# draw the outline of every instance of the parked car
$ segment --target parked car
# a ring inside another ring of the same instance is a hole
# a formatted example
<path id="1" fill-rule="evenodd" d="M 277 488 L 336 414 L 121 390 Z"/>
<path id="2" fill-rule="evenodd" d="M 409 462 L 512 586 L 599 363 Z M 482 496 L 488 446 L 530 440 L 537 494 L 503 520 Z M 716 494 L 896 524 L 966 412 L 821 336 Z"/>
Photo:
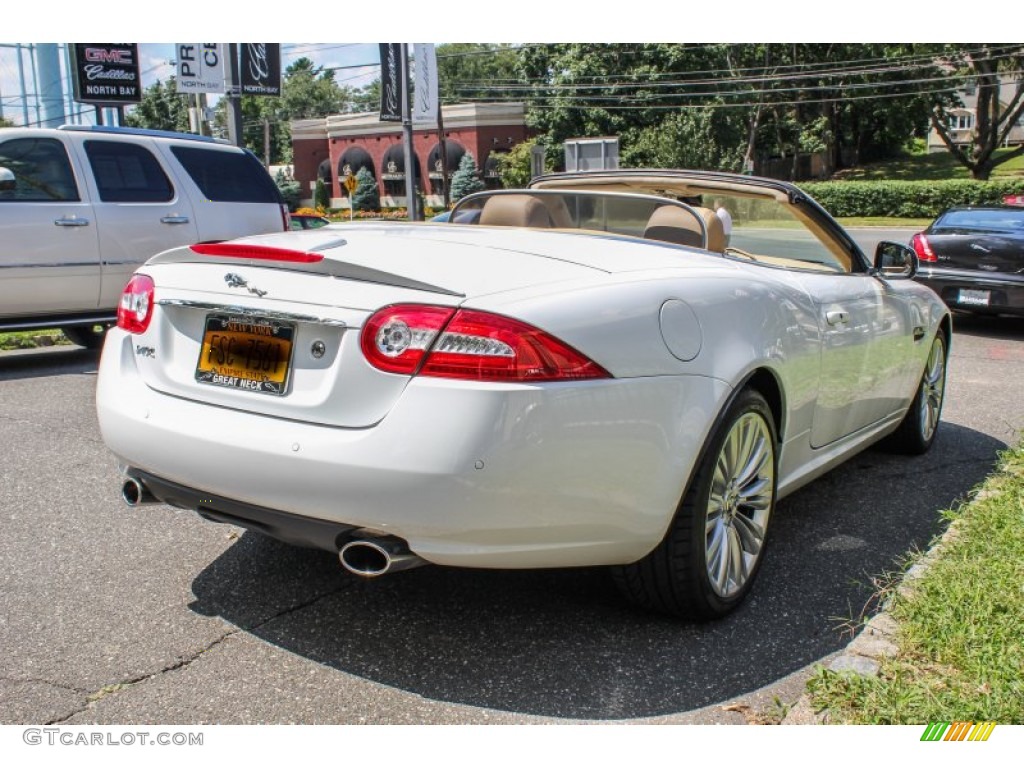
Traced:
<path id="1" fill-rule="evenodd" d="M 0 331 L 60 327 L 73 342 L 98 348 L 104 329 L 116 321 L 116 309 L 125 284 L 136 268 L 152 255 L 173 247 L 285 230 L 287 211 L 278 189 L 254 155 L 223 141 L 186 134 L 108 127 L 65 126 L 58 129 L 0 128 L 0 322 Z"/>
<path id="2" fill-rule="evenodd" d="M 461 211 L 459 220 L 453 223 L 462 223 L 467 224 L 476 223 L 479 216 L 479 210 L 473 209 Z M 446 210 L 432 217 L 430 221 L 436 223 L 446 223 L 452 221 L 452 210 Z"/>
<path id="3" fill-rule="evenodd" d="M 106 343 L 98 377 L 97 404 L 101 433 L 125 472 L 121 495 L 130 505 L 161 501 L 296 543 L 336 552 L 346 570 L 369 577 L 426 563 L 481 568 L 612 566 L 622 593 L 643 606 L 681 616 L 707 618 L 725 615 L 747 595 L 761 566 L 775 502 L 880 439 L 909 454 L 928 451 L 939 427 L 951 330 L 948 310 L 932 291 L 912 281 L 918 259 L 906 244 L 881 243 L 872 261 L 816 203 L 791 184 L 737 175 L 678 171 L 623 171 L 542 176 L 527 190 L 479 193 L 460 200 L 452 219 L 474 210 L 476 224 L 369 223 L 175 249 L 154 257 L 134 275 Z M 728 247 L 720 219 L 704 202 L 719 198 L 734 220 Z"/>
<path id="4" fill-rule="evenodd" d="M 1024 315 L 1024 208 L 1009 206 L 957 207 L 945 211 L 923 232 L 913 236 L 912 243 L 921 264 L 917 279 L 934 290 L 953 309 L 971 313 Z"/>
<path id="5" fill-rule="evenodd" d="M 326 217 L 317 215 L 292 213 L 290 216 L 290 230 L 296 230 L 315 229 L 329 225 L 332 222 Z"/>

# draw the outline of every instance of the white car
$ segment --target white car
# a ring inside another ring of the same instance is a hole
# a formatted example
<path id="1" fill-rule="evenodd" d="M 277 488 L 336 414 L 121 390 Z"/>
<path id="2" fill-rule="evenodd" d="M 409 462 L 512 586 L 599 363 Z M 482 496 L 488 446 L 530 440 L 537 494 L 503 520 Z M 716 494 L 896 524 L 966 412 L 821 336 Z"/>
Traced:
<path id="1" fill-rule="evenodd" d="M 115 323 L 118 300 L 129 277 L 148 258 L 172 247 L 288 230 L 288 215 L 279 190 L 255 156 L 222 140 L 172 132 L 104 126 L 64 126 L 55 129 L 0 128 L 0 330 L 23 330 L 60 327 L 73 342 L 90 348 L 102 346 L 104 328 Z"/>
<path id="2" fill-rule="evenodd" d="M 625 595 L 649 608 L 696 619 L 723 616 L 746 596 L 762 560 L 776 501 L 883 437 L 907 453 L 927 451 L 939 427 L 951 330 L 948 310 L 933 292 L 913 281 L 917 257 L 906 245 L 883 243 L 870 263 L 846 233 L 811 199 L 787 183 L 734 175 L 676 171 L 623 171 L 540 177 L 526 190 L 479 193 L 459 201 L 450 223 L 349 225 L 172 250 L 151 259 L 131 280 L 103 352 L 96 395 L 101 432 L 127 474 L 121 495 L 131 504 L 161 501 L 296 543 L 336 551 L 346 569 L 367 577 L 424 563 L 489 569 L 612 565 Z M 733 218 L 728 244 L 712 200 Z"/>

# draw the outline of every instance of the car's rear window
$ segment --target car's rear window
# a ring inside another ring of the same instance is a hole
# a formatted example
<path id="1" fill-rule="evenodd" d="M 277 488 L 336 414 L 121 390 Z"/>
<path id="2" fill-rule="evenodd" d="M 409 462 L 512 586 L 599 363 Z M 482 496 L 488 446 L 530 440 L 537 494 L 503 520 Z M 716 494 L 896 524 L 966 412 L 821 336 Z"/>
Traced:
<path id="1" fill-rule="evenodd" d="M 1024 209 L 1019 210 L 965 210 L 948 212 L 935 222 L 932 230 L 951 229 L 974 229 L 1012 231 L 1024 232 Z"/>
<path id="2" fill-rule="evenodd" d="M 231 152 L 195 147 L 174 146 L 171 150 L 208 200 L 216 202 L 263 203 L 281 204 L 282 200 L 279 191 L 267 172 L 255 157 L 246 152 Z"/>

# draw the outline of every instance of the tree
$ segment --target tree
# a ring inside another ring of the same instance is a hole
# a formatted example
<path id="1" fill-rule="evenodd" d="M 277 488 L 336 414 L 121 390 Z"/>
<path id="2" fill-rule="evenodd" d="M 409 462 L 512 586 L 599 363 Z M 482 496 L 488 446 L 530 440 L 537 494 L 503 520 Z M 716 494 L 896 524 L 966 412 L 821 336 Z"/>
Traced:
<path id="1" fill-rule="evenodd" d="M 510 151 L 499 156 L 499 173 L 502 184 L 505 188 L 517 189 L 526 187 L 532 177 L 532 148 L 537 145 L 536 139 L 530 139 L 514 146 Z M 549 163 L 545 163 L 545 171 L 553 170 Z"/>
<path id="2" fill-rule="evenodd" d="M 301 195 L 301 186 L 295 179 L 285 174 L 283 169 L 279 169 L 275 177 L 275 183 L 280 191 L 284 200 L 290 211 L 294 211 L 298 206 Z"/>
<path id="3" fill-rule="evenodd" d="M 267 127 L 270 133 L 270 164 L 290 163 L 292 156 L 290 120 L 315 118 L 350 110 L 354 96 L 353 89 L 340 86 L 335 82 L 333 70 L 317 67 L 310 59 L 303 57 L 295 61 L 285 70 L 280 97 L 260 96 L 242 96 L 241 101 L 243 145 L 260 157 L 264 157 Z M 215 122 L 222 132 L 226 133 L 228 99 L 222 99 L 218 104 Z"/>
<path id="4" fill-rule="evenodd" d="M 316 118 L 343 112 L 351 104 L 354 93 L 350 87 L 338 85 L 334 79 L 334 71 L 318 67 L 309 58 L 303 57 L 293 62 L 286 70 L 282 85 L 282 94 L 277 105 L 277 112 L 279 117 L 290 120 Z"/>
<path id="5" fill-rule="evenodd" d="M 475 192 L 484 191 L 485 183 L 479 177 L 479 171 L 472 153 L 467 152 L 463 155 L 458 168 L 451 178 L 451 198 L 453 202 Z"/>
<path id="6" fill-rule="evenodd" d="M 505 86 L 519 82 L 519 61 L 517 49 L 511 45 L 476 43 L 453 43 L 438 45 L 436 50 L 440 98 L 442 102 L 457 103 L 471 101 L 502 100 L 505 96 Z"/>
<path id="7" fill-rule="evenodd" d="M 322 178 L 318 178 L 315 185 L 314 194 L 314 206 L 320 211 L 325 212 L 330 209 L 331 200 L 329 191 Z"/>
<path id="8" fill-rule="evenodd" d="M 668 116 L 660 124 L 631 133 L 622 154 L 622 165 L 628 167 L 677 168 L 740 171 L 742 167 L 746 145 L 746 126 L 741 116 L 727 109 L 684 110 Z"/>
<path id="9" fill-rule="evenodd" d="M 352 111 L 357 112 L 379 112 L 380 108 L 380 78 L 374 80 L 362 88 L 354 92 L 352 98 L 350 106 Z"/>
<path id="10" fill-rule="evenodd" d="M 4 118 L 0 118 L 0 128 L 9 127 L 14 127 L 14 123 L 8 119 Z"/>
<path id="11" fill-rule="evenodd" d="M 921 94 L 920 71 L 932 63 L 926 56 L 914 58 L 908 46 L 872 44 L 732 44 L 692 45 L 653 43 L 649 44 L 564 44 L 523 46 L 519 52 L 521 84 L 504 87 L 505 98 L 517 97 L 527 101 L 529 123 L 540 135 L 551 157 L 558 156 L 563 140 L 574 137 L 621 136 L 624 157 L 673 156 L 687 149 L 665 134 L 684 125 L 691 134 L 700 125 L 703 140 L 720 146 L 719 168 L 745 167 L 756 158 L 792 156 L 794 172 L 800 155 L 813 147 L 825 156 L 827 170 L 842 167 L 845 162 L 896 155 L 927 123 L 927 103 Z M 741 147 L 741 162 L 735 163 L 735 146 Z M 711 161 L 703 148 L 702 164 Z"/>
<path id="12" fill-rule="evenodd" d="M 166 84 L 158 81 L 144 90 L 141 101 L 125 115 L 126 126 L 148 129 L 187 132 L 191 130 L 188 108 L 188 95 L 177 93 L 175 77 L 170 77 Z"/>
<path id="13" fill-rule="evenodd" d="M 380 209 L 380 198 L 377 183 L 369 169 L 364 167 L 356 173 L 357 186 L 351 198 L 351 202 L 354 209 L 360 211 L 376 211 Z"/>
<path id="14" fill-rule="evenodd" d="M 957 106 L 963 106 L 963 102 L 953 103 L 948 99 L 937 98 L 932 105 L 931 124 L 956 160 L 970 170 L 973 178 L 986 181 L 995 167 L 1023 154 L 1024 144 L 995 158 L 995 150 L 1002 146 L 1011 130 L 1024 114 L 1024 80 L 1019 76 L 1024 64 L 1024 48 L 1018 44 L 1008 45 L 986 43 L 947 46 L 940 56 L 940 66 L 945 70 L 955 72 L 961 87 L 972 86 L 976 91 L 976 105 L 975 122 L 970 144 L 964 147 L 954 142 L 950 128 L 952 115 L 950 110 Z M 1001 91 L 1005 91 L 1005 102 L 1001 97 Z"/>

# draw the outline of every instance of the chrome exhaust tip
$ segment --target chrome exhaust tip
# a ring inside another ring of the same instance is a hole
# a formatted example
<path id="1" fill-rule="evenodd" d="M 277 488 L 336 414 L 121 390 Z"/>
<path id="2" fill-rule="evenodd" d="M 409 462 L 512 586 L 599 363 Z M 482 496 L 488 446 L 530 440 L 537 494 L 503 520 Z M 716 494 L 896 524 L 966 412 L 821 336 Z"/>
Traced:
<path id="1" fill-rule="evenodd" d="M 425 564 L 424 560 L 410 552 L 405 543 L 397 539 L 354 540 L 344 545 L 339 552 L 339 559 L 342 566 L 351 573 L 366 578 L 378 577 L 388 573 L 411 569 Z"/>
<path id="2" fill-rule="evenodd" d="M 121 494 L 122 499 L 127 506 L 131 507 L 135 507 L 146 504 L 153 504 L 160 503 L 158 499 L 144 486 L 142 482 L 133 477 L 127 477 L 122 485 Z"/>

